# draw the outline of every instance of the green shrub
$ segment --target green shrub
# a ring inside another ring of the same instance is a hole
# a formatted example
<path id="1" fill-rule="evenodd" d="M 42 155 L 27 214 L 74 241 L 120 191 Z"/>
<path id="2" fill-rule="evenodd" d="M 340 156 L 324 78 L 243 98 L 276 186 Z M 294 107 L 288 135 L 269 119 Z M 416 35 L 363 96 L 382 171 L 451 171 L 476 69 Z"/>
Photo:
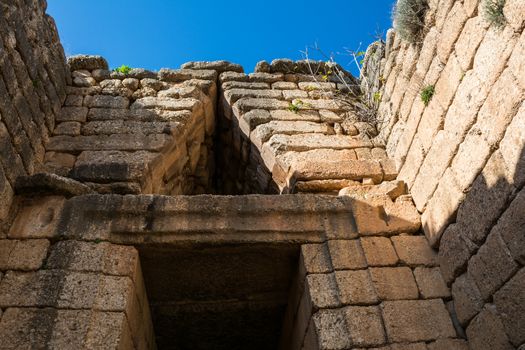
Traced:
<path id="1" fill-rule="evenodd" d="M 402 39 L 412 43 L 416 43 L 422 41 L 423 30 L 425 26 L 424 21 L 425 14 L 428 8 L 428 4 L 427 0 L 398 0 L 398 1 L 394 8 L 393 13 L 394 27 L 396 32 Z"/>
<path id="2" fill-rule="evenodd" d="M 421 99 L 425 105 L 426 106 L 428 105 L 432 98 L 435 92 L 435 86 L 433 85 L 429 85 L 424 88 L 423 89 L 420 94 Z"/>
<path id="3" fill-rule="evenodd" d="M 484 14 L 485 19 L 498 28 L 503 28 L 507 22 L 503 12 L 503 9 L 505 5 L 505 0 L 483 0 L 483 4 Z"/>
<path id="4" fill-rule="evenodd" d="M 382 100 L 382 93 L 378 91 L 373 94 L 373 99 L 375 103 L 379 104 Z"/>
<path id="5" fill-rule="evenodd" d="M 117 72 L 124 74 L 128 74 L 132 69 L 132 68 L 126 65 L 122 65 L 122 66 L 115 68 L 114 71 Z"/>

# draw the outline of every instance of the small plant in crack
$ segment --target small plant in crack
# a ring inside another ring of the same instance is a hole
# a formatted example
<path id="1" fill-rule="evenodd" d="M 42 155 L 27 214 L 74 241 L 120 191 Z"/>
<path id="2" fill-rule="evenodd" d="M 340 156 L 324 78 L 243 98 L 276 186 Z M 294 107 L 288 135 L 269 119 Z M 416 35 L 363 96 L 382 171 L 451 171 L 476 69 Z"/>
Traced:
<path id="1" fill-rule="evenodd" d="M 382 99 L 382 93 L 378 91 L 373 94 L 373 98 L 374 102 L 378 104 L 381 103 Z"/>
<path id="2" fill-rule="evenodd" d="M 295 99 L 289 104 L 288 109 L 290 111 L 294 113 L 298 113 L 301 109 L 312 107 L 307 103 L 304 103 L 303 101 L 299 99 Z"/>
<path id="3" fill-rule="evenodd" d="M 131 72 L 132 68 L 129 66 L 125 65 L 121 65 L 121 66 L 114 69 L 113 71 L 116 72 L 124 74 L 127 74 Z"/>
<path id="4" fill-rule="evenodd" d="M 433 85 L 429 85 L 422 89 L 422 90 L 420 94 L 421 99 L 425 106 L 428 106 L 435 92 L 435 86 Z"/>
<path id="5" fill-rule="evenodd" d="M 503 10 L 505 5 L 506 0 L 483 0 L 483 5 L 484 15 L 485 19 L 496 27 L 496 28 L 501 29 L 506 25 L 507 21 L 504 14 Z"/>

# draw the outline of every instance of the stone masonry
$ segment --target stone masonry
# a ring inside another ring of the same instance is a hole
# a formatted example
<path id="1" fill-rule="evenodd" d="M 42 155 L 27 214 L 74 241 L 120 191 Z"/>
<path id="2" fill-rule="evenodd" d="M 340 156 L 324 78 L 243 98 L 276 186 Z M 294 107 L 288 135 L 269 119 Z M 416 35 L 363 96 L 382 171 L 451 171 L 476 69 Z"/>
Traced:
<path id="1" fill-rule="evenodd" d="M 136 68 L 125 74 L 111 71 L 103 57 L 79 55 L 65 59 L 53 20 L 45 14 L 46 2 L 14 0 L 0 3 L 0 191 L 5 199 L 0 205 L 0 349 L 302 349 L 306 350 L 395 349 L 521 349 L 525 346 L 524 201 L 521 161 L 524 153 L 522 76 L 524 13 L 520 0 L 506 0 L 507 26 L 500 32 L 483 22 L 477 1 L 430 1 L 425 41 L 420 45 L 407 45 L 390 30 L 386 43 L 374 43 L 367 52 L 361 81 L 346 73 L 339 78 L 309 72 L 322 70 L 324 62 L 280 60 L 258 63 L 254 73 L 246 74 L 241 66 L 226 61 L 185 63 L 178 69 L 161 69 L 158 73 Z M 436 83 L 436 94 L 427 106 L 420 103 L 416 86 Z M 378 108 L 380 125 L 364 122 L 360 113 L 365 108 Z"/>
<path id="2" fill-rule="evenodd" d="M 490 24 L 485 13 L 485 1 L 460 1 L 430 0 L 425 20 L 425 37 L 419 45 L 410 45 L 400 39 L 392 29 L 388 34 L 383 54 L 375 55 L 373 50 L 369 51 L 367 74 L 376 90 L 382 97 L 379 107 L 380 119 L 385 121 L 380 131 L 388 154 L 395 162 L 399 180 L 406 182 L 417 208 L 422 214 L 423 229 L 431 245 L 439 250 L 440 267 L 446 282 L 451 288 L 458 320 L 465 330 L 473 349 L 503 349 L 520 348 L 525 342 L 523 306 L 523 292 L 525 285 L 523 274 L 525 243 L 524 221 L 525 147 L 525 65 L 525 3 L 520 0 L 506 0 L 503 9 L 506 24 L 501 28 Z M 425 86 L 435 86 L 435 94 L 426 107 L 418 95 Z"/>

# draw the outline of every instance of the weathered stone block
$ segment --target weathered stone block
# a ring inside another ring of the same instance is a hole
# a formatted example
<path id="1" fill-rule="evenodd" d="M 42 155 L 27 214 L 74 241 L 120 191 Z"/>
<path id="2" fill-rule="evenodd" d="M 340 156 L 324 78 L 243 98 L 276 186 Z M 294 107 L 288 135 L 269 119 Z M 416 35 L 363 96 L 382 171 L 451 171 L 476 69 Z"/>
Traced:
<path id="1" fill-rule="evenodd" d="M 301 90 L 283 90 L 282 93 L 284 99 L 288 101 L 291 101 L 295 99 L 303 99 L 308 98 L 309 94 L 305 91 Z"/>
<path id="2" fill-rule="evenodd" d="M 500 218 L 497 224 L 492 231 L 499 233 L 505 243 L 513 258 L 521 264 L 525 264 L 525 236 L 522 230 L 525 224 L 525 219 L 522 214 L 525 209 L 525 190 L 522 189 L 521 191 L 512 202 L 509 207 Z"/>
<path id="3" fill-rule="evenodd" d="M 314 274 L 306 276 L 306 289 L 305 293 L 309 293 L 308 294 L 312 308 L 312 312 L 321 309 L 333 308 L 341 305 L 337 291 L 337 283 L 334 274 L 330 273 L 331 274 Z"/>
<path id="4" fill-rule="evenodd" d="M 88 112 L 88 108 L 84 107 L 63 107 L 60 112 L 56 119 L 57 122 L 72 121 L 81 122 L 85 122 L 87 117 Z"/>
<path id="5" fill-rule="evenodd" d="M 518 82 L 509 69 L 506 69 L 491 88 L 491 90 L 483 106 L 478 113 L 477 121 L 474 127 L 485 139 L 489 146 L 496 147 L 505 134 L 507 127 L 510 123 L 525 99 L 525 88 L 520 88 Z M 506 88 L 506 94 L 497 93 Z"/>
<path id="6" fill-rule="evenodd" d="M 519 272 L 500 289 L 494 296 L 494 304 L 495 304 L 506 333 L 509 339 L 516 347 L 525 342 L 525 270 L 523 267 Z"/>
<path id="7" fill-rule="evenodd" d="M 421 267 L 417 267 L 414 271 L 414 275 L 421 295 L 424 299 L 441 298 L 447 298 L 450 296 L 450 292 L 441 274 L 439 267 L 431 268 Z"/>
<path id="8" fill-rule="evenodd" d="M 433 299 L 431 300 L 417 300 L 385 301 L 383 304 L 383 318 L 388 339 L 393 342 L 405 342 L 428 341 L 449 337 L 450 338 L 455 337 L 455 331 L 445 306 L 441 299 Z"/>
<path id="9" fill-rule="evenodd" d="M 36 270 L 40 268 L 46 256 L 50 241 L 42 239 L 37 239 L 35 240 L 25 240 L 21 241 L 17 240 L 0 240 L 0 270 L 18 270 L 27 271 Z"/>
<path id="10" fill-rule="evenodd" d="M 469 342 L 469 346 L 471 349 L 488 350 L 498 349 L 505 350 L 510 350 L 514 348 L 510 343 L 505 333 L 504 327 L 497 313 L 496 309 L 493 305 L 487 304 L 481 313 L 472 320 L 467 329 L 467 334 Z"/>
<path id="11" fill-rule="evenodd" d="M 418 289 L 411 270 L 407 267 L 385 267 L 383 268 L 371 268 L 370 273 L 375 289 L 380 300 L 418 299 Z"/>
<path id="12" fill-rule="evenodd" d="M 263 90 L 245 89 L 233 88 L 225 91 L 224 95 L 226 99 L 230 104 L 234 104 L 237 101 L 242 98 L 256 98 L 275 99 L 279 99 L 283 98 L 283 94 L 278 90 L 271 90 L 267 89 Z"/>
<path id="13" fill-rule="evenodd" d="M 64 106 L 73 107 L 81 107 L 83 103 L 83 99 L 84 99 L 82 95 L 67 95 L 67 97 L 64 103 Z"/>
<path id="14" fill-rule="evenodd" d="M 202 102 L 196 99 L 192 98 L 188 98 L 176 99 L 165 97 L 161 97 L 157 98 L 153 97 L 145 97 L 135 101 L 130 108 L 133 109 L 154 109 L 158 108 L 159 109 L 172 111 L 187 110 L 196 111 L 202 107 Z"/>
<path id="15" fill-rule="evenodd" d="M 432 198 L 429 202 L 426 209 L 421 218 L 423 229 L 431 246 L 436 246 L 441 238 L 442 234 L 448 225 L 455 219 L 458 208 L 465 196 L 458 183 L 453 172 L 449 168 L 445 173 L 440 181 L 438 186 Z M 412 191 L 416 190 L 413 187 Z"/>
<path id="16" fill-rule="evenodd" d="M 391 242 L 389 238 L 383 237 L 364 237 L 360 239 L 363 250 L 366 257 L 366 260 L 369 266 L 392 266 L 397 264 L 399 260 L 397 255 Z"/>
<path id="17" fill-rule="evenodd" d="M 518 188 L 525 184 L 525 172 L 521 171 L 520 170 L 525 168 L 525 152 L 523 151 L 525 148 L 525 103 L 523 103 L 520 109 L 507 128 L 505 135 L 501 141 L 499 146 L 499 150 L 505 161 L 509 177 L 513 179 L 514 186 Z"/>
<path id="18" fill-rule="evenodd" d="M 102 57 L 93 55 L 94 56 L 86 55 L 76 55 L 74 56 L 70 56 L 67 61 L 71 71 L 82 70 L 89 70 L 89 71 L 97 69 L 108 69 L 108 65 L 106 60 Z"/>
<path id="19" fill-rule="evenodd" d="M 80 135 L 81 123 L 79 122 L 73 121 L 69 121 L 71 122 L 63 122 L 57 125 L 54 131 L 53 132 L 54 135 L 68 135 L 73 136 Z"/>
<path id="20" fill-rule="evenodd" d="M 129 134 L 121 134 L 118 138 L 110 135 L 70 136 L 57 136 L 50 138 L 49 142 L 47 146 L 47 150 L 52 151 L 64 152 L 73 151 L 109 151 L 113 150 L 126 151 L 161 151 L 172 138 L 168 135 L 164 134 L 156 134 L 146 135 L 139 137 Z"/>
<path id="21" fill-rule="evenodd" d="M 101 151 L 97 152 L 89 151 L 85 151 L 80 154 L 72 170 L 71 177 L 84 181 L 104 182 L 113 181 L 118 181 L 141 180 L 146 176 L 150 165 L 153 160 L 158 157 L 158 154 L 144 151 L 132 152 L 108 151 Z"/>
<path id="22" fill-rule="evenodd" d="M 462 339 L 440 339 L 427 345 L 427 349 L 430 350 L 469 350 L 468 342 L 466 340 Z"/>
<path id="23" fill-rule="evenodd" d="M 476 16 L 476 17 L 468 19 L 455 45 L 456 54 L 460 65 L 463 71 L 466 71 L 472 67 L 474 57 L 475 53 L 481 42 L 486 32 L 486 24 L 482 16 Z M 480 0 L 468 0 L 472 3 L 476 3 Z M 468 5 L 464 3 L 465 10 Z"/>
<path id="24" fill-rule="evenodd" d="M 437 54 L 442 62 L 447 62 L 454 45 L 462 30 L 464 25 L 468 18 L 466 14 L 462 3 L 458 2 L 454 2 L 454 4 L 447 16 L 444 22 L 443 29 L 441 33 L 440 39 L 437 45 Z"/>
<path id="25" fill-rule="evenodd" d="M 223 72 L 228 71 L 242 73 L 244 72 L 243 68 L 241 65 L 222 60 L 216 61 L 204 61 L 188 62 L 181 65 L 181 69 L 209 70 L 214 70 L 220 73 Z"/>
<path id="26" fill-rule="evenodd" d="M 359 240 L 332 240 L 328 242 L 328 249 L 330 254 L 332 265 L 335 270 L 343 270 L 350 269 L 352 270 L 366 268 L 367 264 L 365 256 Z"/>
<path id="27" fill-rule="evenodd" d="M 516 0 L 508 0 L 504 5 L 503 12 L 505 19 L 511 27 L 512 26 L 515 31 L 518 32 L 524 28 L 525 24 L 525 5 L 522 1 Z"/>
<path id="28" fill-rule="evenodd" d="M 0 323 L 0 335 L 5 342 L 11 347 L 16 348 L 23 348 L 46 347 L 59 349 L 62 348 L 82 348 L 84 345 L 84 339 L 88 332 L 90 324 L 91 312 L 84 310 L 59 310 L 48 308 L 41 309 L 31 308 L 8 308 L 4 314 Z"/>
<path id="29" fill-rule="evenodd" d="M 284 79 L 284 74 L 280 73 L 252 73 L 248 75 L 250 81 L 253 82 L 257 82 L 274 83 L 278 81 L 283 81 Z"/>
<path id="30" fill-rule="evenodd" d="M 452 295 L 454 299 L 454 305 L 458 320 L 462 325 L 466 325 L 475 315 L 481 311 L 484 303 L 480 291 L 474 282 L 468 274 L 464 274 L 458 277 L 452 286 Z"/>
<path id="31" fill-rule="evenodd" d="M 341 350 L 346 349 L 352 346 L 346 319 L 346 314 L 343 309 L 335 309 L 333 310 L 321 310 L 313 316 L 313 323 L 318 339 L 319 349 L 322 350 Z"/>
<path id="32" fill-rule="evenodd" d="M 65 202 L 65 198 L 60 196 L 50 196 L 48 197 L 34 198 L 29 202 L 23 203 L 8 234 L 9 238 L 20 238 L 24 239 L 33 238 L 49 238 L 57 234 L 56 229 L 61 216 L 61 212 Z"/>
<path id="33" fill-rule="evenodd" d="M 513 186 L 507 181 L 507 169 L 501 153 L 497 150 L 492 155 L 479 176 L 477 177 L 464 201 L 458 210 L 457 221 L 463 226 L 468 228 L 464 233 L 471 241 L 480 244 L 484 241 L 493 223 L 497 220 L 507 203 L 508 198 L 514 190 Z"/>
<path id="34" fill-rule="evenodd" d="M 346 322 L 350 339 L 353 346 L 377 346 L 386 343 L 386 338 L 380 311 L 379 307 L 358 307 L 350 306 L 343 309 L 346 317 Z"/>
<path id="35" fill-rule="evenodd" d="M 367 305 L 376 304 L 379 300 L 378 298 L 368 270 L 361 270 L 357 271 L 335 271 L 335 278 L 339 292 L 339 299 L 343 305 Z"/>
<path id="36" fill-rule="evenodd" d="M 272 84 L 272 89 L 285 90 L 293 90 L 297 89 L 297 84 L 292 82 L 288 82 L 283 81 L 279 82 L 276 82 Z"/>
<path id="37" fill-rule="evenodd" d="M 438 266 L 437 254 L 430 246 L 425 236 L 419 236 L 401 235 L 399 236 L 395 236 L 391 238 L 400 261 L 407 265 L 412 266 L 422 265 L 429 266 Z"/>
<path id="38" fill-rule="evenodd" d="M 270 88 L 270 84 L 266 83 L 246 82 L 242 81 L 229 81 L 222 84 L 222 89 L 225 90 L 238 88 L 239 89 L 253 89 L 257 90 L 264 89 L 268 89 Z M 277 82 L 272 85 L 283 83 L 285 82 Z"/>
<path id="39" fill-rule="evenodd" d="M 498 232 L 491 232 L 488 237 L 485 243 L 471 259 L 468 266 L 468 274 L 474 280 L 480 291 L 483 299 L 486 300 L 507 280 L 518 270 L 518 265 L 513 259 L 501 236 Z"/>
<path id="40" fill-rule="evenodd" d="M 330 254 L 326 245 L 327 244 L 304 244 L 301 246 L 300 267 L 300 275 L 304 277 L 304 275 L 308 274 L 317 273 L 327 273 L 333 271 L 332 265 L 330 259 Z"/>
<path id="41" fill-rule="evenodd" d="M 470 258 L 477 250 L 478 246 L 465 237 L 464 233 L 468 229 L 460 224 L 453 224 L 448 226 L 442 237 L 438 254 L 438 258 L 441 271 L 446 282 L 449 284 L 458 276 L 460 272 L 466 270 L 467 263 Z"/>
<path id="42" fill-rule="evenodd" d="M 181 69 L 177 70 L 173 69 L 161 68 L 158 73 L 158 79 L 162 81 L 171 82 L 181 82 L 186 80 L 195 79 L 215 81 L 217 77 L 217 71 L 213 70 L 203 70 L 185 69 Z M 245 74 L 240 73 L 230 72 L 221 73 L 221 77 L 224 74 Z"/>

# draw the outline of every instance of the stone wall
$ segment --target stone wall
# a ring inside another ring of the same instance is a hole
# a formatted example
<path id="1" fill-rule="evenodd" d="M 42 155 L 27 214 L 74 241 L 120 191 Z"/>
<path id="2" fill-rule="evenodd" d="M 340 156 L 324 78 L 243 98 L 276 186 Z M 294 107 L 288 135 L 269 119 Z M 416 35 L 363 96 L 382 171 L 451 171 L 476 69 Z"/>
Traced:
<path id="1" fill-rule="evenodd" d="M 273 60 L 271 65 L 263 61 L 259 63 L 255 73 L 249 74 L 227 72 L 220 74 L 219 108 L 217 136 L 219 146 L 223 151 L 217 161 L 219 169 L 225 168 L 224 172 L 218 175 L 225 193 L 336 193 L 343 188 L 350 186 L 371 185 L 396 179 L 395 165 L 386 155 L 383 144 L 374 141 L 375 127 L 359 118 L 359 102 L 357 98 L 347 96 L 345 101 L 334 98 L 358 82 L 350 75 L 345 76 L 347 84 L 336 78 L 309 74 L 310 69 L 305 61 Z M 311 62 L 313 71 L 319 71 L 320 62 Z M 219 166 L 228 163 L 228 168 Z"/>
<path id="2" fill-rule="evenodd" d="M 371 75 L 382 82 L 382 100 L 379 106 L 380 118 L 386 121 L 381 127 L 381 137 L 387 142 L 387 154 L 395 160 L 399 174 L 398 179 L 405 181 L 422 216 L 423 228 L 431 244 L 439 250 L 440 267 L 452 291 L 458 318 L 465 330 L 473 349 L 514 349 L 525 343 L 524 320 L 524 237 L 525 131 L 525 3 L 520 0 L 507 0 L 503 12 L 507 23 L 502 29 L 487 22 L 482 2 L 475 0 L 464 1 L 432 0 L 426 15 L 423 42 L 410 45 L 392 31 L 387 35 L 386 54 L 380 66 L 380 74 Z M 435 86 L 435 93 L 427 106 L 419 94 L 426 86 Z"/>
<path id="3" fill-rule="evenodd" d="M 72 85 L 67 87 L 67 98 L 57 118 L 57 124 L 46 146 L 45 166 L 48 171 L 83 182 L 99 193 L 133 193 L 184 194 L 205 193 L 210 192 L 213 161 L 212 149 L 215 124 L 216 71 L 200 69 L 162 70 L 157 73 L 136 68 L 127 73 L 110 72 L 105 60 L 98 56 L 76 56 L 68 59 L 71 71 Z"/>
<path id="4" fill-rule="evenodd" d="M 8 218 L 13 196 L 16 179 L 20 176 L 34 173 L 40 169 L 44 156 L 44 146 L 55 124 L 55 117 L 58 115 L 66 94 L 67 70 L 64 54 L 53 19 L 46 14 L 46 1 L 31 1 L 13 0 L 0 2 L 0 199 L 0 224 Z"/>

